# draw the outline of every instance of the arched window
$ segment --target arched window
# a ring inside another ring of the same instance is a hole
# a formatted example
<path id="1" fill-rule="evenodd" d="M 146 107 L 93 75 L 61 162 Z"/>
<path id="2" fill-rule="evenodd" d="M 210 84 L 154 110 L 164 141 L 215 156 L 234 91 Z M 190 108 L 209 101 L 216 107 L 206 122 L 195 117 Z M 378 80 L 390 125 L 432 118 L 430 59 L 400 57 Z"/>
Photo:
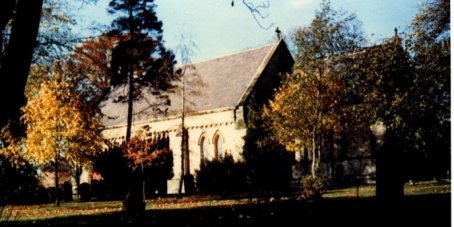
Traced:
<path id="1" fill-rule="evenodd" d="M 223 144 L 223 140 L 219 132 L 216 132 L 216 133 L 213 140 L 214 150 L 214 154 L 216 159 L 220 159 L 220 158 L 224 157 L 225 153 L 224 155 Z"/>
<path id="2" fill-rule="evenodd" d="M 209 147 L 208 142 L 209 142 L 205 135 L 206 134 L 202 134 L 199 140 L 200 152 L 201 159 L 201 163 L 202 163 L 206 160 L 210 160 L 209 161 L 213 160 L 214 156 L 213 154 L 209 152 Z"/>

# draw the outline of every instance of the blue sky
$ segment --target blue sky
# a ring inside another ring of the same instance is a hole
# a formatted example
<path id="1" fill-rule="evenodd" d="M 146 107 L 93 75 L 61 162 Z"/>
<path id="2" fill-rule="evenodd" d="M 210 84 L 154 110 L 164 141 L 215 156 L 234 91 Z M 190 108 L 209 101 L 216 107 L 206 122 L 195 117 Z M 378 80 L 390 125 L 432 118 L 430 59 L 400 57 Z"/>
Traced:
<path id="1" fill-rule="evenodd" d="M 158 17 L 164 24 L 164 38 L 167 47 L 175 50 L 178 45 L 183 44 L 191 47 L 193 42 L 197 47 L 192 47 L 194 54 L 191 58 L 193 62 L 199 61 L 267 44 L 276 39 L 275 28 L 279 27 L 284 35 L 288 34 L 296 28 L 308 25 L 314 16 L 314 11 L 320 8 L 321 0 L 269 0 L 270 7 L 262 11 L 270 16 L 261 22 L 264 26 L 273 25 L 268 31 L 260 27 L 240 0 L 235 0 L 235 7 L 230 7 L 231 0 L 154 0 L 157 5 L 156 10 Z M 393 35 L 395 26 L 401 31 L 407 31 L 411 21 L 418 10 L 418 6 L 425 1 L 421 0 L 332 0 L 332 7 L 337 10 L 341 9 L 356 14 L 363 23 L 363 28 L 368 40 L 373 43 Z M 108 24 L 109 20 L 105 8 L 108 0 L 100 0 L 96 6 L 91 6 L 83 13 L 83 19 L 86 23 L 93 20 L 101 24 Z M 247 0 L 256 4 L 267 0 Z"/>

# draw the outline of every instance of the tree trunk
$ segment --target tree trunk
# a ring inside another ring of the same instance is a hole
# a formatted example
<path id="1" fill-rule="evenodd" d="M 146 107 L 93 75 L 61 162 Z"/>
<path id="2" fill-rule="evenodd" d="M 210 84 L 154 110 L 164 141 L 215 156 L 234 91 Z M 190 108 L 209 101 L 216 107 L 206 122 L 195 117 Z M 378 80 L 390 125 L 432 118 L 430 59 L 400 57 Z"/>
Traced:
<path id="1" fill-rule="evenodd" d="M 141 215 L 145 209 L 145 193 L 144 195 L 145 187 L 145 182 L 144 176 L 143 167 L 142 164 L 139 168 L 139 165 L 132 169 L 132 181 L 129 189 L 128 194 L 124 203 L 124 208 L 126 212 L 130 215 Z M 134 91 L 134 64 L 134 50 L 127 50 L 129 64 L 128 65 L 129 69 L 128 76 L 128 84 L 129 88 L 128 95 L 128 107 L 127 118 L 126 143 L 130 142 L 133 117 Z M 133 3 L 129 1 L 129 7 L 128 11 L 129 23 L 130 43 L 134 43 L 134 39 L 133 18 L 132 11 Z"/>
<path id="2" fill-rule="evenodd" d="M 133 102 L 134 104 L 133 96 L 134 92 L 133 75 L 133 68 L 131 64 L 129 65 L 128 82 L 129 89 L 128 94 L 128 102 L 127 119 L 126 138 L 126 142 L 130 142 L 129 141 L 131 137 L 131 133 L 133 114 Z"/>
<path id="3" fill-rule="evenodd" d="M 187 131 L 184 127 L 184 113 L 183 111 L 182 124 L 182 133 L 181 138 L 182 136 L 181 145 L 181 174 L 180 178 L 178 194 L 181 195 L 183 191 L 183 185 L 185 185 L 185 177 L 189 170 L 189 166 L 187 167 L 186 167 L 188 163 L 189 165 L 189 158 L 187 163 L 186 161 L 188 153 L 186 152 L 187 148 L 187 140 L 186 135 L 187 137 Z"/>
<path id="4" fill-rule="evenodd" d="M 316 175 L 317 170 L 316 169 L 316 164 L 317 160 L 316 155 L 316 148 L 315 129 L 314 127 L 312 138 L 312 146 L 311 150 L 312 158 L 311 173 L 312 177 L 315 177 Z"/>
<path id="5" fill-rule="evenodd" d="M 315 171 L 316 169 L 316 174 L 317 176 L 320 168 L 321 156 L 321 147 L 320 143 L 321 143 L 320 139 L 320 135 L 319 135 L 316 148 L 317 156 L 316 154 L 317 158 L 316 165 Z"/>
<path id="6" fill-rule="evenodd" d="M 0 94 L 2 106 L 2 111 L 0 111 L 0 127 L 3 127 L 9 119 L 18 116 L 19 110 L 26 102 L 24 92 L 36 42 L 41 15 L 43 0 L 18 0 L 17 4 L 15 17 L 12 23 L 12 27 L 10 39 L 5 51 L 5 55 L 2 61 L 0 72 L 1 83 L 0 84 Z"/>
<path id="7" fill-rule="evenodd" d="M 59 161 L 60 160 L 56 159 L 55 164 L 55 204 L 56 206 L 60 206 L 59 189 L 59 178 L 58 174 L 59 168 Z"/>
<path id="8" fill-rule="evenodd" d="M 10 20 L 11 20 L 13 15 L 16 2 L 15 0 L 4 0 L 0 2 L 0 34 L 5 30 L 6 26 Z M 3 44 L 4 40 L 3 39 L 3 35 L 0 35 L 0 53 L 3 53 Z M 0 56 L 0 67 L 1 65 L 1 57 L 3 56 Z"/>
<path id="9" fill-rule="evenodd" d="M 82 173 L 82 167 L 80 166 L 76 166 L 75 175 L 76 186 L 77 190 L 77 194 L 80 200 L 80 177 Z"/>

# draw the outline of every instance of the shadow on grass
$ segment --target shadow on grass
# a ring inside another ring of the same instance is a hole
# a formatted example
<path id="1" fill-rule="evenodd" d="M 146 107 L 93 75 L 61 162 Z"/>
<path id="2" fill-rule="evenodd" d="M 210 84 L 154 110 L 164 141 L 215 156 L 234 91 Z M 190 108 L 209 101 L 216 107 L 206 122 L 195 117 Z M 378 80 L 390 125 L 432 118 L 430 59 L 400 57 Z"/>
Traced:
<path id="1" fill-rule="evenodd" d="M 381 206 L 374 198 L 366 198 L 354 199 L 350 198 L 334 199 L 324 199 L 317 201 L 310 201 L 292 200 L 243 205 L 219 207 L 203 207 L 188 209 L 156 210 L 147 210 L 141 218 L 128 218 L 121 212 L 100 215 L 76 216 L 44 220 L 0 223 L 6 226 L 22 226 L 26 225 L 41 226 L 136 226 L 217 226 L 244 226 L 248 225 L 279 226 L 306 226 L 310 224 L 317 226 L 394 226 L 398 224 L 405 226 L 451 226 L 451 193 L 442 194 L 410 196 L 405 197 L 400 203 L 395 203 L 385 207 Z"/>

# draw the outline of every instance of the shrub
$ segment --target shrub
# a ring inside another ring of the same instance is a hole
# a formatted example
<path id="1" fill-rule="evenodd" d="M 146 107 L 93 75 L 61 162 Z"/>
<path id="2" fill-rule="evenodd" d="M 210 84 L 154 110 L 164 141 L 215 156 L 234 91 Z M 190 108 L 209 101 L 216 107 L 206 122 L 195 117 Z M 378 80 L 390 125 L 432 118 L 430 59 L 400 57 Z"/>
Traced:
<path id="1" fill-rule="evenodd" d="M 302 178 L 303 194 L 302 196 L 307 199 L 316 199 L 321 198 L 322 190 L 324 188 L 325 184 L 325 180 L 320 176 L 304 175 Z"/>
<path id="2" fill-rule="evenodd" d="M 245 191 L 247 187 L 247 174 L 246 169 L 244 163 L 236 163 L 231 155 L 226 155 L 225 157 L 218 160 L 208 161 L 205 162 L 203 167 L 198 171 L 196 173 L 196 183 L 197 189 L 201 192 L 213 194 L 223 194 L 234 193 L 238 192 Z"/>

